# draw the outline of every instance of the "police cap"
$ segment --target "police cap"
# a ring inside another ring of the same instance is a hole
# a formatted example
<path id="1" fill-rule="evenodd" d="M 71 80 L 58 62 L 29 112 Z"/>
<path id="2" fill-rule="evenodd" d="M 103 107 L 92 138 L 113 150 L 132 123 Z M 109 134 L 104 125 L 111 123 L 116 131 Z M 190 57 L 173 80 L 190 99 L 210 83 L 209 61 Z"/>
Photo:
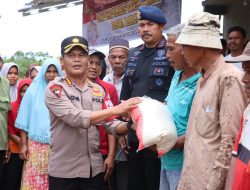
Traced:
<path id="1" fill-rule="evenodd" d="M 147 20 L 152 21 L 158 24 L 166 24 L 166 22 L 167 22 L 164 14 L 163 11 L 155 6 L 142 6 L 138 8 L 138 19 L 141 20 Z"/>
<path id="2" fill-rule="evenodd" d="M 61 54 L 63 55 L 69 52 L 73 47 L 77 46 L 81 47 L 84 51 L 88 53 L 89 51 L 88 47 L 88 43 L 86 39 L 80 36 L 70 36 L 72 37 L 68 37 L 63 40 L 61 44 Z"/>

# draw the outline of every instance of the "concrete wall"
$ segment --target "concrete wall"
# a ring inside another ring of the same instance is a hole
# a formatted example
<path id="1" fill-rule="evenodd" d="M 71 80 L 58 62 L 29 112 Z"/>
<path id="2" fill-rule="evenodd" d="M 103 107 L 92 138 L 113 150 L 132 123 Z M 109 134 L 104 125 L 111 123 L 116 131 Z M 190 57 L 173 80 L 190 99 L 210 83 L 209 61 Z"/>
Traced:
<path id="1" fill-rule="evenodd" d="M 236 0 L 239 2 L 235 3 L 234 2 L 227 4 L 227 12 L 224 16 L 224 21 L 223 32 L 224 38 L 226 38 L 228 29 L 229 28 L 232 26 L 237 25 L 244 27 L 244 28 L 247 32 L 247 38 L 250 39 L 250 0 L 248 0 L 248 4 L 244 6 L 243 4 L 243 0 Z"/>

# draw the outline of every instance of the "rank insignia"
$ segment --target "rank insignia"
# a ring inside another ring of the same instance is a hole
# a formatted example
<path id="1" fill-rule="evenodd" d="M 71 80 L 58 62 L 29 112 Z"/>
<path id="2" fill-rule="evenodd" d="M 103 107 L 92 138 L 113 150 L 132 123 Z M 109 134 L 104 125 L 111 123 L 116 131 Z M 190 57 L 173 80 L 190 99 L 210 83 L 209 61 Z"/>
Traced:
<path id="1" fill-rule="evenodd" d="M 74 43 L 79 43 L 79 39 L 75 37 L 72 41 Z"/>
<path id="2" fill-rule="evenodd" d="M 99 97 L 103 96 L 103 95 L 100 90 L 99 88 L 95 87 L 93 87 L 93 95 Z"/>
<path id="3" fill-rule="evenodd" d="M 59 98 L 60 98 L 62 89 L 62 86 L 58 85 L 59 84 L 55 84 L 49 87 L 51 88 L 49 88 L 53 93 L 55 95 Z"/>
<path id="4" fill-rule="evenodd" d="M 66 82 L 69 86 L 72 85 L 72 80 L 71 82 L 70 78 L 66 77 L 65 80 Z"/>
<path id="5" fill-rule="evenodd" d="M 141 12 L 139 10 L 136 14 L 138 20 L 142 19 L 141 18 Z"/>

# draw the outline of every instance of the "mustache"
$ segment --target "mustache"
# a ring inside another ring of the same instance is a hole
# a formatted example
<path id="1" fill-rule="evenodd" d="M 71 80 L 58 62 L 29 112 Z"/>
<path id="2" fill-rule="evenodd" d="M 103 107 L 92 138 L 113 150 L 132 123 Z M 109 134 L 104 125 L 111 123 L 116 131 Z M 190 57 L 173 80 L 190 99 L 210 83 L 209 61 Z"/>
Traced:
<path id="1" fill-rule="evenodd" d="M 149 33 L 144 33 L 142 36 L 142 37 L 147 36 L 153 36 Z"/>
<path id="2" fill-rule="evenodd" d="M 114 69 L 118 68 L 119 69 L 123 67 L 120 65 L 114 65 L 113 67 Z"/>

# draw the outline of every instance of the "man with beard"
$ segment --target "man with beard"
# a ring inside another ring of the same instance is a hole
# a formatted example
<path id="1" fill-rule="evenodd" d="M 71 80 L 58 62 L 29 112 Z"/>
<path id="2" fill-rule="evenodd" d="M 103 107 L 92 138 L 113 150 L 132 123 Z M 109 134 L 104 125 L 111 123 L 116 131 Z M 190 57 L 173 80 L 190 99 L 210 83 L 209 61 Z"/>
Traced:
<path id="1" fill-rule="evenodd" d="M 239 26 L 234 26 L 230 28 L 229 27 L 227 38 L 227 43 L 228 49 L 229 49 L 231 53 L 225 57 L 226 62 L 227 61 L 234 57 L 241 55 L 244 49 L 245 45 L 246 33 L 245 29 Z M 240 62 L 236 63 L 233 64 L 239 69 L 242 70 L 242 63 Z"/>
<path id="2" fill-rule="evenodd" d="M 127 40 L 123 39 L 115 39 L 110 41 L 109 46 L 109 54 L 108 59 L 110 64 L 112 68 L 112 72 L 106 76 L 103 80 L 114 85 L 115 85 L 118 95 L 119 100 L 122 87 L 123 77 L 124 79 L 124 73 L 128 58 L 129 48 L 129 43 Z M 126 147 L 126 138 L 124 137 L 119 137 L 118 140 L 119 144 L 117 145 L 116 156 L 116 160 L 115 167 L 113 173 L 111 177 L 110 184 L 111 190 L 127 190 L 128 172 L 128 168 L 127 157 L 126 152 L 124 148 Z"/>
<path id="3" fill-rule="evenodd" d="M 124 78 L 121 93 L 121 100 L 126 100 L 131 97 L 140 96 L 147 96 L 157 100 L 163 102 L 168 93 L 172 77 L 174 72 L 167 60 L 166 55 L 166 40 L 162 34 L 166 23 L 165 15 L 160 9 L 154 6 L 143 6 L 138 8 L 138 17 L 139 21 L 138 26 L 138 30 L 141 38 L 145 43 L 131 50 L 129 56 Z M 138 152 L 136 152 L 138 145 L 138 140 L 134 131 L 129 130 L 128 135 L 128 139 L 130 148 L 130 152 L 128 159 L 129 166 L 128 168 L 129 172 L 128 179 L 128 190 L 159 190 L 160 172 L 160 161 L 158 158 L 157 153 L 148 148 Z"/>

